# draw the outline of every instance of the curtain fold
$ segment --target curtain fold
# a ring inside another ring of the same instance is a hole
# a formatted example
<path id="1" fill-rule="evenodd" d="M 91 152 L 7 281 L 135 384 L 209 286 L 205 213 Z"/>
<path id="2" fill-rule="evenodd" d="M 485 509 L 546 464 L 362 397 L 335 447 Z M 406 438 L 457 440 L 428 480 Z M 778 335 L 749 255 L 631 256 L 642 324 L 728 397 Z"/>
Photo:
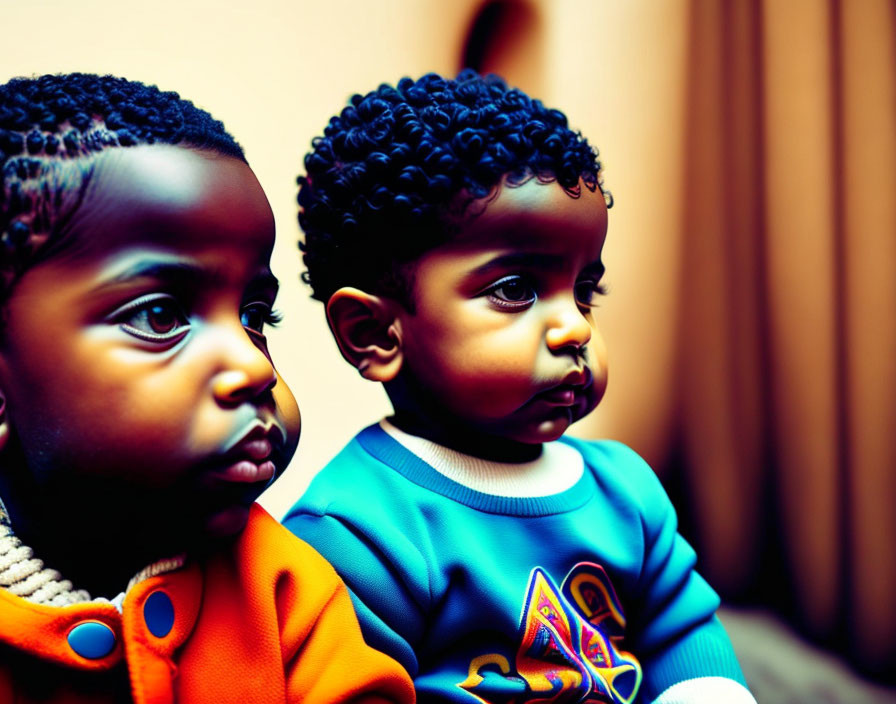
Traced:
<path id="1" fill-rule="evenodd" d="M 880 668 L 896 669 L 896 482 L 896 7 L 886 0 L 842 1 L 836 5 L 841 57 L 842 161 L 840 202 L 842 206 L 844 299 L 844 336 L 848 342 L 844 357 L 844 405 L 849 409 L 845 425 L 846 496 L 845 509 L 850 522 L 846 532 L 848 619 L 851 626 L 851 643 L 858 657 Z"/>
<path id="2" fill-rule="evenodd" d="M 766 304 L 763 289 L 765 246 L 763 234 L 765 205 L 762 181 L 756 177 L 762 166 L 761 77 L 755 67 L 758 14 L 744 2 L 736 8 L 708 1 L 690 7 L 691 49 L 687 72 L 683 175 L 685 201 L 680 235 L 682 288 L 679 299 L 680 439 L 685 460 L 683 480 L 692 499 L 692 512 L 686 522 L 698 525 L 702 539 L 701 568 L 711 576 L 717 588 L 728 594 L 742 591 L 758 569 L 763 529 L 762 472 L 767 412 L 763 389 L 767 375 L 762 327 Z"/>
<path id="3" fill-rule="evenodd" d="M 684 478 L 707 574 L 725 593 L 748 595 L 763 585 L 809 634 L 840 644 L 862 668 L 888 675 L 896 664 L 896 461 L 896 72 L 893 5 L 882 1 L 723 3 L 692 1 L 686 144 L 687 203 L 682 236 L 686 293 L 681 299 L 681 393 Z"/>

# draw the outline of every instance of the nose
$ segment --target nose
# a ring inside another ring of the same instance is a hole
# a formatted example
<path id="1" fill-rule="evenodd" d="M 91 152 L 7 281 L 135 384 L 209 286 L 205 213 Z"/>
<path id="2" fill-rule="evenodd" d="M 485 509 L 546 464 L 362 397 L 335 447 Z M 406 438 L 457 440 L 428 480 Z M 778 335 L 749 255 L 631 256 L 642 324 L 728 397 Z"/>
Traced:
<path id="1" fill-rule="evenodd" d="M 558 304 L 551 316 L 545 336 L 546 344 L 552 352 L 558 353 L 568 350 L 578 352 L 591 340 L 592 334 L 591 325 L 580 310 L 573 300 L 572 306 L 565 302 Z"/>
<path id="2" fill-rule="evenodd" d="M 213 393 L 218 402 L 225 406 L 236 405 L 256 399 L 272 389 L 278 380 L 272 363 L 268 356 L 264 336 L 254 335 L 240 325 L 232 325 L 221 329 L 216 337 L 217 350 L 221 363 L 212 380 Z"/>

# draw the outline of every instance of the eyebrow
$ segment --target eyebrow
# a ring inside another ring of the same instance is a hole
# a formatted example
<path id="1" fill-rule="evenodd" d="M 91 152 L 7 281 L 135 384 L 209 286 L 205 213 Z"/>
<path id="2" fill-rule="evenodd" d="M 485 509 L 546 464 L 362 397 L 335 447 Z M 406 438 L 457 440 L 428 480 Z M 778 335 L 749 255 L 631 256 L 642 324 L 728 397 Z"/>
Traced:
<path id="1" fill-rule="evenodd" d="M 112 287 L 141 278 L 150 278 L 166 282 L 177 283 L 185 281 L 197 281 L 204 284 L 213 284 L 222 282 L 226 279 L 222 274 L 188 262 L 161 261 L 153 259 L 148 259 L 136 263 L 115 275 L 103 283 L 102 288 Z M 262 270 L 249 282 L 249 287 L 255 289 L 272 289 L 276 292 L 279 288 L 279 280 L 268 270 Z"/>
<path id="2" fill-rule="evenodd" d="M 560 270 L 565 262 L 565 258 L 560 255 L 544 253 L 522 252 L 513 252 L 496 257 L 475 268 L 471 273 L 475 275 L 487 274 L 495 270 L 518 267 L 531 268 L 546 270 Z M 601 277 L 606 270 L 601 259 L 586 265 L 584 271 L 597 273 Z"/>
<path id="3" fill-rule="evenodd" d="M 167 280 L 190 278 L 208 278 L 209 272 L 196 265 L 180 262 L 162 262 L 155 260 L 144 260 L 133 265 L 109 279 L 107 283 L 113 285 L 128 282 L 134 279 L 143 278 L 153 278 Z"/>

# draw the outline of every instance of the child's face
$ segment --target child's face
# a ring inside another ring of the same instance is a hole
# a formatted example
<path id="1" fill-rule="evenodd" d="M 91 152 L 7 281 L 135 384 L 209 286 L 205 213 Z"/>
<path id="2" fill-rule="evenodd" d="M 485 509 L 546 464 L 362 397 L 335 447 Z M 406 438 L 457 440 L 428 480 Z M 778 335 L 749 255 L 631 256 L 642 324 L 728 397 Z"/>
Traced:
<path id="1" fill-rule="evenodd" d="M 600 256 L 607 228 L 607 212 L 603 194 L 583 188 L 581 198 L 572 198 L 556 183 L 543 184 L 533 179 L 518 188 L 503 187 L 481 216 L 470 218 L 452 241 L 427 253 L 418 261 L 413 274 L 415 313 L 401 313 L 404 384 L 413 389 L 426 414 L 463 431 L 516 443 L 533 444 L 556 439 L 574 422 L 593 410 L 603 395 L 607 377 L 605 348 L 595 321 L 598 284 L 604 271 Z"/>
<path id="2" fill-rule="evenodd" d="M 29 270 L 20 279 L 7 306 L 4 337 L 0 345 L 0 388 L 5 396 L 14 442 L 5 453 L 18 452 L 39 490 L 71 492 L 71 500 L 105 491 L 110 502 L 129 500 L 128 515 L 137 525 L 152 519 L 182 524 L 185 530 L 214 535 L 232 535 L 244 526 L 249 505 L 292 456 L 298 439 L 299 415 L 293 396 L 274 371 L 261 332 L 278 290 L 268 264 L 275 236 L 272 211 L 251 169 L 239 160 L 204 151 L 157 145 L 110 149 L 100 155 L 82 204 L 67 227 L 72 245 Z"/>

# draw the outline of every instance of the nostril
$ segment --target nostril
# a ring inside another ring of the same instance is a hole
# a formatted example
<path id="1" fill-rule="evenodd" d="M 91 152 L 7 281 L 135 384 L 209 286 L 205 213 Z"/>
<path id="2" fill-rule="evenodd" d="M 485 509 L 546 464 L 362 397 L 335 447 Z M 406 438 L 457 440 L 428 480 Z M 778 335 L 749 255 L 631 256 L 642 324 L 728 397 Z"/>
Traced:
<path id="1" fill-rule="evenodd" d="M 218 373 L 213 380 L 213 392 L 216 398 L 225 402 L 229 402 L 240 401 L 247 397 L 250 393 L 251 386 L 249 377 L 245 372 L 237 370 L 222 371 Z"/>

